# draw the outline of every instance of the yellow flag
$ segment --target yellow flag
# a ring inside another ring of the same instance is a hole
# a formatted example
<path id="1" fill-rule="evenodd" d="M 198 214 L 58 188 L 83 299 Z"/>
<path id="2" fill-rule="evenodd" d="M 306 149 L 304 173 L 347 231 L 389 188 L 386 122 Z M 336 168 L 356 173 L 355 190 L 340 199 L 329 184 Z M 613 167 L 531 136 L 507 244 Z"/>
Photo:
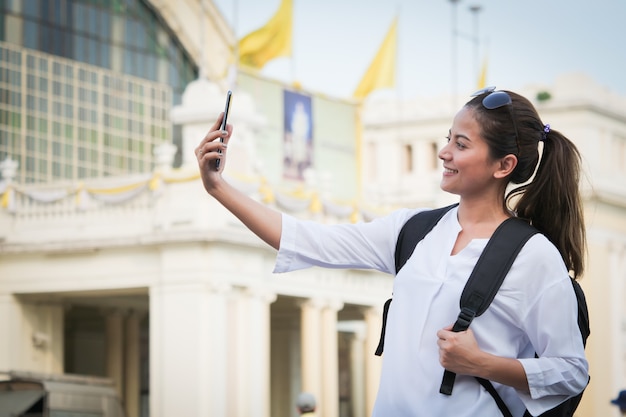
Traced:
<path id="1" fill-rule="evenodd" d="M 395 18 L 384 40 L 370 66 L 357 87 L 353 95 L 354 98 L 363 99 L 372 91 L 380 88 L 391 87 L 395 85 L 397 45 L 397 18 Z"/>
<path id="2" fill-rule="evenodd" d="M 269 61 L 277 57 L 290 56 L 292 52 L 292 0 L 282 0 L 281 4 L 278 10 L 266 25 L 248 34 L 239 41 L 239 61 L 241 65 L 260 69 Z"/>
<path id="3" fill-rule="evenodd" d="M 487 67 L 487 58 L 485 57 L 483 61 L 483 63 L 477 82 L 477 90 L 480 90 L 486 87 Z"/>

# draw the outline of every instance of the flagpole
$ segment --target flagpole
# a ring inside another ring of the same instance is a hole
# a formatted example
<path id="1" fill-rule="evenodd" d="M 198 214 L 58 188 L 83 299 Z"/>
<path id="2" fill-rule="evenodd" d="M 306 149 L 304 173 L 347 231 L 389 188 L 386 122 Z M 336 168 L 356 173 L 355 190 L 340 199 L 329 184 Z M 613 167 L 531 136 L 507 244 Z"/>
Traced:
<path id="1" fill-rule="evenodd" d="M 472 13 L 474 18 L 474 32 L 473 36 L 474 48 L 474 55 L 476 76 L 476 80 L 479 80 L 481 75 L 480 60 L 479 46 L 480 42 L 479 33 L 479 22 L 478 15 L 482 8 L 480 5 L 473 5 L 469 8 Z"/>
<path id="2" fill-rule="evenodd" d="M 449 0 L 452 5 L 452 29 L 451 34 L 452 38 L 451 40 L 452 50 L 451 57 L 452 63 L 451 67 L 452 73 L 452 107 L 451 111 L 454 111 L 457 107 L 457 40 L 457 6 L 460 0 Z"/>
<path id="3" fill-rule="evenodd" d="M 200 8 L 201 12 L 199 18 L 200 27 L 204 29 L 200 33 L 200 43 L 199 41 L 200 49 L 200 63 L 198 71 L 198 79 L 203 79 L 208 78 L 206 67 L 206 60 L 207 58 L 205 50 L 206 49 L 201 46 L 205 40 L 208 34 L 207 26 L 203 21 L 208 13 L 206 0 L 202 0 L 200 4 Z"/>
<path id="4" fill-rule="evenodd" d="M 296 65 L 295 52 L 295 48 L 293 48 L 293 38 L 294 26 L 292 22 L 291 33 L 292 45 L 290 57 L 292 85 L 295 86 L 297 80 L 296 77 Z M 293 23 L 293 19 L 296 1 L 294 0 L 293 0 L 292 7 L 292 21 Z"/>
<path id="5" fill-rule="evenodd" d="M 357 177 L 357 196 L 356 200 L 358 205 L 362 205 L 362 185 L 363 183 L 362 178 L 364 174 L 363 169 L 363 161 L 362 163 L 363 155 L 363 136 L 362 113 L 363 99 L 359 99 L 357 104 L 355 117 L 356 119 L 356 151 L 357 159 L 356 163 Z"/>
<path id="6" fill-rule="evenodd" d="M 238 8 L 239 2 L 238 0 L 233 0 L 233 29 L 235 37 L 235 42 L 233 54 L 234 58 L 234 61 L 231 68 L 229 70 L 230 74 L 229 87 L 231 90 L 235 90 L 238 84 L 239 68 L 240 63 L 239 40 L 238 30 L 239 24 L 239 17 L 238 13 L 239 7 Z"/>

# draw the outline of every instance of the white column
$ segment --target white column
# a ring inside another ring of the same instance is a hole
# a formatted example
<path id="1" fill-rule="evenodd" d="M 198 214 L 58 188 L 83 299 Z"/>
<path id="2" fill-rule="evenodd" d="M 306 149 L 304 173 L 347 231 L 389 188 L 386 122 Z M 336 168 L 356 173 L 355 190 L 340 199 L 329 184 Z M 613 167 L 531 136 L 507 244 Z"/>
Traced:
<path id="1" fill-rule="evenodd" d="M 623 244 L 616 242 L 612 242 L 609 246 L 609 268 L 610 292 L 609 308 L 611 320 L 607 325 L 611 330 L 610 332 L 613 336 L 611 342 L 613 346 L 609 350 L 612 356 L 609 368 L 612 370 L 611 377 L 613 392 L 619 392 L 623 387 L 623 379 L 626 374 L 626 365 L 624 362 L 624 351 L 623 351 L 625 336 L 626 324 L 624 304 L 624 294 L 625 288 L 624 281 L 626 277 L 626 273 L 624 267 L 626 267 L 626 249 Z"/>
<path id="2" fill-rule="evenodd" d="M 117 311 L 107 312 L 106 319 L 106 375 L 113 380 L 116 389 L 121 398 L 124 393 L 124 388 L 123 384 L 124 380 L 123 367 L 124 362 L 123 359 L 123 317 L 121 312 Z"/>
<path id="3" fill-rule="evenodd" d="M 302 391 L 309 392 L 316 396 L 319 411 L 323 409 L 322 400 L 322 352 L 321 348 L 322 332 L 322 308 L 324 304 L 320 299 L 308 299 L 300 304 L 301 310 L 301 360 L 302 382 Z"/>
<path id="4" fill-rule="evenodd" d="M 363 323 L 359 322 L 364 326 L 355 326 L 353 336 L 351 340 L 350 350 L 351 360 L 351 378 L 352 384 L 351 389 L 353 416 L 366 416 L 365 397 L 365 374 L 364 365 L 366 361 L 365 343 L 367 332 Z"/>
<path id="5" fill-rule="evenodd" d="M 325 306 L 322 310 L 322 335 L 321 339 L 322 359 L 322 394 L 320 400 L 321 407 L 318 407 L 318 412 L 325 417 L 338 417 L 339 413 L 338 358 L 338 343 L 337 312 L 343 308 L 343 303 L 336 301 L 332 301 Z"/>
<path id="6" fill-rule="evenodd" d="M 230 369 L 228 376 L 228 415 L 239 417 L 270 417 L 270 318 L 270 304 L 276 300 L 276 295 L 261 288 L 248 288 L 232 293 L 233 299 L 229 329 L 233 330 L 232 338 L 233 354 L 229 365 Z"/>
<path id="7" fill-rule="evenodd" d="M 183 416 L 188 417 L 227 417 L 227 394 L 226 390 L 228 354 L 226 327 L 227 313 L 227 297 L 230 289 L 227 285 L 185 284 L 164 284 L 150 288 L 150 411 L 151 417 Z"/>
<path id="8" fill-rule="evenodd" d="M 125 345 L 124 388 L 124 403 L 127 417 L 139 417 L 140 407 L 139 400 L 140 402 L 140 325 L 141 315 L 136 312 L 132 312 L 126 319 L 125 326 Z"/>
<path id="9" fill-rule="evenodd" d="M 374 355 L 379 342 L 382 323 L 382 308 L 372 307 L 364 310 L 364 315 L 367 331 L 366 330 L 365 353 L 365 397 L 366 415 L 371 415 L 373 410 L 374 405 L 378 389 L 380 376 L 381 372 L 382 358 Z"/>
<path id="10" fill-rule="evenodd" d="M 248 379 L 246 379 L 248 391 L 247 396 L 251 402 L 250 413 L 244 417 L 270 417 L 270 333 L 271 329 L 270 316 L 270 304 L 276 301 L 277 295 L 257 288 L 248 290 L 249 318 L 250 327 L 248 333 L 249 337 L 248 354 L 250 358 Z"/>
<path id="11" fill-rule="evenodd" d="M 22 367 L 22 359 L 20 353 L 22 349 L 19 347 L 26 342 L 22 339 L 21 328 L 23 318 L 20 305 L 16 298 L 11 294 L 0 294 L 0 328 L 0 333 L 3 337 L 0 337 L 0 369 L 6 370 L 18 368 Z"/>
<path id="12" fill-rule="evenodd" d="M 50 305 L 48 311 L 48 323 L 47 325 L 51 335 L 51 342 L 49 348 L 49 355 L 48 370 L 52 373 L 62 373 L 64 369 L 64 351 L 65 347 L 64 342 L 64 316 L 65 318 L 64 307 L 61 305 Z"/>

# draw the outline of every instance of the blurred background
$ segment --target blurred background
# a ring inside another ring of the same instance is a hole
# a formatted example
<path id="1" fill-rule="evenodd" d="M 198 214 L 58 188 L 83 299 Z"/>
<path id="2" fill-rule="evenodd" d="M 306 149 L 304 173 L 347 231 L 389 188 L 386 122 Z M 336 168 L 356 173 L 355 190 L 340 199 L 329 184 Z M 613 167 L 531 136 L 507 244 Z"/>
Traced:
<path id="1" fill-rule="evenodd" d="M 272 274 L 275 254 L 203 192 L 193 151 L 224 107 L 226 90 L 234 90 L 229 122 L 235 126 L 224 176 L 243 192 L 288 214 L 329 223 L 367 221 L 400 207 L 437 207 L 455 200 L 440 191 L 441 165 L 437 155 L 454 115 L 473 91 L 488 85 L 519 92 L 532 100 L 544 121 L 573 140 L 581 151 L 585 171 L 582 183 L 589 248 L 587 269 L 581 283 L 588 297 L 592 332 L 587 346 L 591 379 L 576 416 L 619 416 L 619 409 L 611 402 L 626 385 L 626 103 L 625 1 L 513 2 L 454 0 L 420 1 L 188 0 L 5 0 L 0 3 L 0 317 L 0 379 L 27 390 L 18 397 L 1 388 L 0 411 L 15 414 L 86 413 L 85 402 L 70 400 L 70 391 L 84 401 L 84 386 L 107 385 L 128 416 L 296 416 L 295 399 L 302 390 L 316 395 L 319 414 L 328 417 L 361 417 L 370 415 L 376 393 L 381 359 L 373 355 L 380 333 L 382 306 L 391 293 L 393 277 L 370 271 L 313 269 L 284 275 Z M 106 401 L 91 401 L 94 415 L 116 416 Z"/>

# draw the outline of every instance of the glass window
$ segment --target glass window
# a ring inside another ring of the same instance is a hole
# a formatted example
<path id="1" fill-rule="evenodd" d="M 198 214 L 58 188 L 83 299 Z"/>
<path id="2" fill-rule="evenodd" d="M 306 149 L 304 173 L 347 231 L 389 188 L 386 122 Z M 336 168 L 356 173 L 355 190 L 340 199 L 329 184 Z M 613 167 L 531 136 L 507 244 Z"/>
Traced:
<path id="1" fill-rule="evenodd" d="M 99 52 L 100 50 L 100 65 L 105 68 L 110 69 L 111 69 L 111 49 L 108 43 L 100 43 Z"/>
<path id="2" fill-rule="evenodd" d="M 39 133 L 44 134 L 46 134 L 48 130 L 48 123 L 46 119 L 40 118 L 38 119 Z"/>
<path id="3" fill-rule="evenodd" d="M 48 72 L 48 60 L 45 58 L 40 58 L 39 63 L 39 71 L 42 72 Z"/>
<path id="4" fill-rule="evenodd" d="M 87 28 L 88 33 L 94 36 L 98 36 L 98 11 L 95 6 L 88 5 L 90 6 L 86 6 Z"/>
<path id="5" fill-rule="evenodd" d="M 77 32 L 85 32 L 86 30 L 85 18 L 86 12 L 85 7 L 82 3 L 78 2 L 74 2 L 73 12 L 73 16 L 72 20 L 74 28 Z"/>
<path id="6" fill-rule="evenodd" d="M 54 178 L 60 178 L 61 176 L 61 165 L 59 162 L 53 161 L 52 164 L 52 174 Z"/>
<path id="7" fill-rule="evenodd" d="M 26 141 L 26 149 L 31 153 L 33 153 L 35 150 L 35 138 L 32 136 L 27 136 Z"/>
<path id="8" fill-rule="evenodd" d="M 42 77 L 40 77 L 39 80 L 39 91 L 42 93 L 47 93 L 48 91 L 48 81 L 46 78 Z"/>
<path id="9" fill-rule="evenodd" d="M 36 88 L 34 75 L 30 74 L 28 74 L 27 77 L 27 88 L 30 90 L 35 90 Z"/>
<path id="10" fill-rule="evenodd" d="M 52 144 L 52 152 L 53 156 L 57 157 L 61 156 L 61 145 L 59 142 L 53 141 Z"/>
<path id="11" fill-rule="evenodd" d="M 67 24 L 65 19 L 66 15 L 62 9 L 61 5 L 59 0 L 57 0 L 53 2 L 57 4 L 50 4 L 52 11 L 52 20 L 55 24 L 59 25 L 63 25 Z"/>
<path id="12" fill-rule="evenodd" d="M 68 64 L 69 65 L 64 65 L 65 73 L 65 77 L 68 78 L 73 78 L 74 76 L 74 70 L 73 66 Z"/>
<path id="13" fill-rule="evenodd" d="M 26 20 L 24 23 L 24 47 L 32 49 L 39 49 L 39 44 L 38 40 L 39 34 L 39 25 L 32 21 Z"/>
<path id="14" fill-rule="evenodd" d="M 40 18 L 40 1 L 38 0 L 23 0 L 22 4 L 23 10 L 24 15 L 34 18 Z"/>
<path id="15" fill-rule="evenodd" d="M 46 98 L 40 97 L 38 100 L 38 111 L 42 112 L 43 113 L 47 113 L 48 109 L 48 101 Z"/>
<path id="16" fill-rule="evenodd" d="M 66 124 L 65 127 L 65 137 L 69 139 L 72 139 L 73 137 L 73 126 L 68 124 Z"/>
<path id="17" fill-rule="evenodd" d="M 27 96 L 27 109 L 33 111 L 35 110 L 35 97 L 29 94 Z M 0 89 L 0 98 L 1 96 L 2 91 Z M 3 101 L 4 103 L 4 100 Z"/>
<path id="18" fill-rule="evenodd" d="M 15 128 L 21 128 L 21 116 L 19 113 L 15 112 L 11 112 L 11 125 Z"/>
<path id="19" fill-rule="evenodd" d="M 54 55 L 61 56 L 66 56 L 65 51 L 65 39 L 66 37 L 64 31 L 58 28 L 50 28 L 49 33 L 51 34 L 50 43 L 50 50 Z"/>
<path id="20" fill-rule="evenodd" d="M 88 39 L 87 42 L 87 51 L 86 49 L 87 63 L 88 63 L 92 65 L 98 65 L 98 42 L 94 39 Z"/>
<path id="21" fill-rule="evenodd" d="M 99 35 L 108 41 L 110 41 L 111 35 L 111 17 L 110 12 L 106 9 L 102 9 L 99 14 L 100 22 L 99 21 L 100 26 Z"/>
<path id="22" fill-rule="evenodd" d="M 123 61 L 123 69 L 125 73 L 132 75 L 134 75 L 133 68 L 134 70 L 133 59 L 135 56 L 130 50 L 126 49 L 124 49 L 123 54 L 124 54 Z"/>
<path id="23" fill-rule="evenodd" d="M 50 27 L 44 24 L 39 24 L 40 37 L 39 41 L 40 47 L 39 49 L 47 53 L 54 53 L 53 48 L 53 35 L 52 31 Z"/>
<path id="24" fill-rule="evenodd" d="M 80 35 L 76 35 L 74 38 L 73 55 L 75 59 L 82 62 L 86 62 L 87 60 L 86 58 L 87 42 L 86 38 Z"/>
<path id="25" fill-rule="evenodd" d="M 46 155 L 48 151 L 48 141 L 45 139 L 40 137 L 38 147 L 39 145 L 39 152 L 44 155 Z"/>
<path id="26" fill-rule="evenodd" d="M 135 35 L 134 31 L 135 27 L 132 19 L 128 18 L 124 21 L 124 44 L 128 47 L 135 46 Z"/>
<path id="27" fill-rule="evenodd" d="M 48 164 L 46 159 L 44 157 L 43 159 L 39 159 L 39 173 L 43 178 L 47 177 L 48 169 Z"/>

